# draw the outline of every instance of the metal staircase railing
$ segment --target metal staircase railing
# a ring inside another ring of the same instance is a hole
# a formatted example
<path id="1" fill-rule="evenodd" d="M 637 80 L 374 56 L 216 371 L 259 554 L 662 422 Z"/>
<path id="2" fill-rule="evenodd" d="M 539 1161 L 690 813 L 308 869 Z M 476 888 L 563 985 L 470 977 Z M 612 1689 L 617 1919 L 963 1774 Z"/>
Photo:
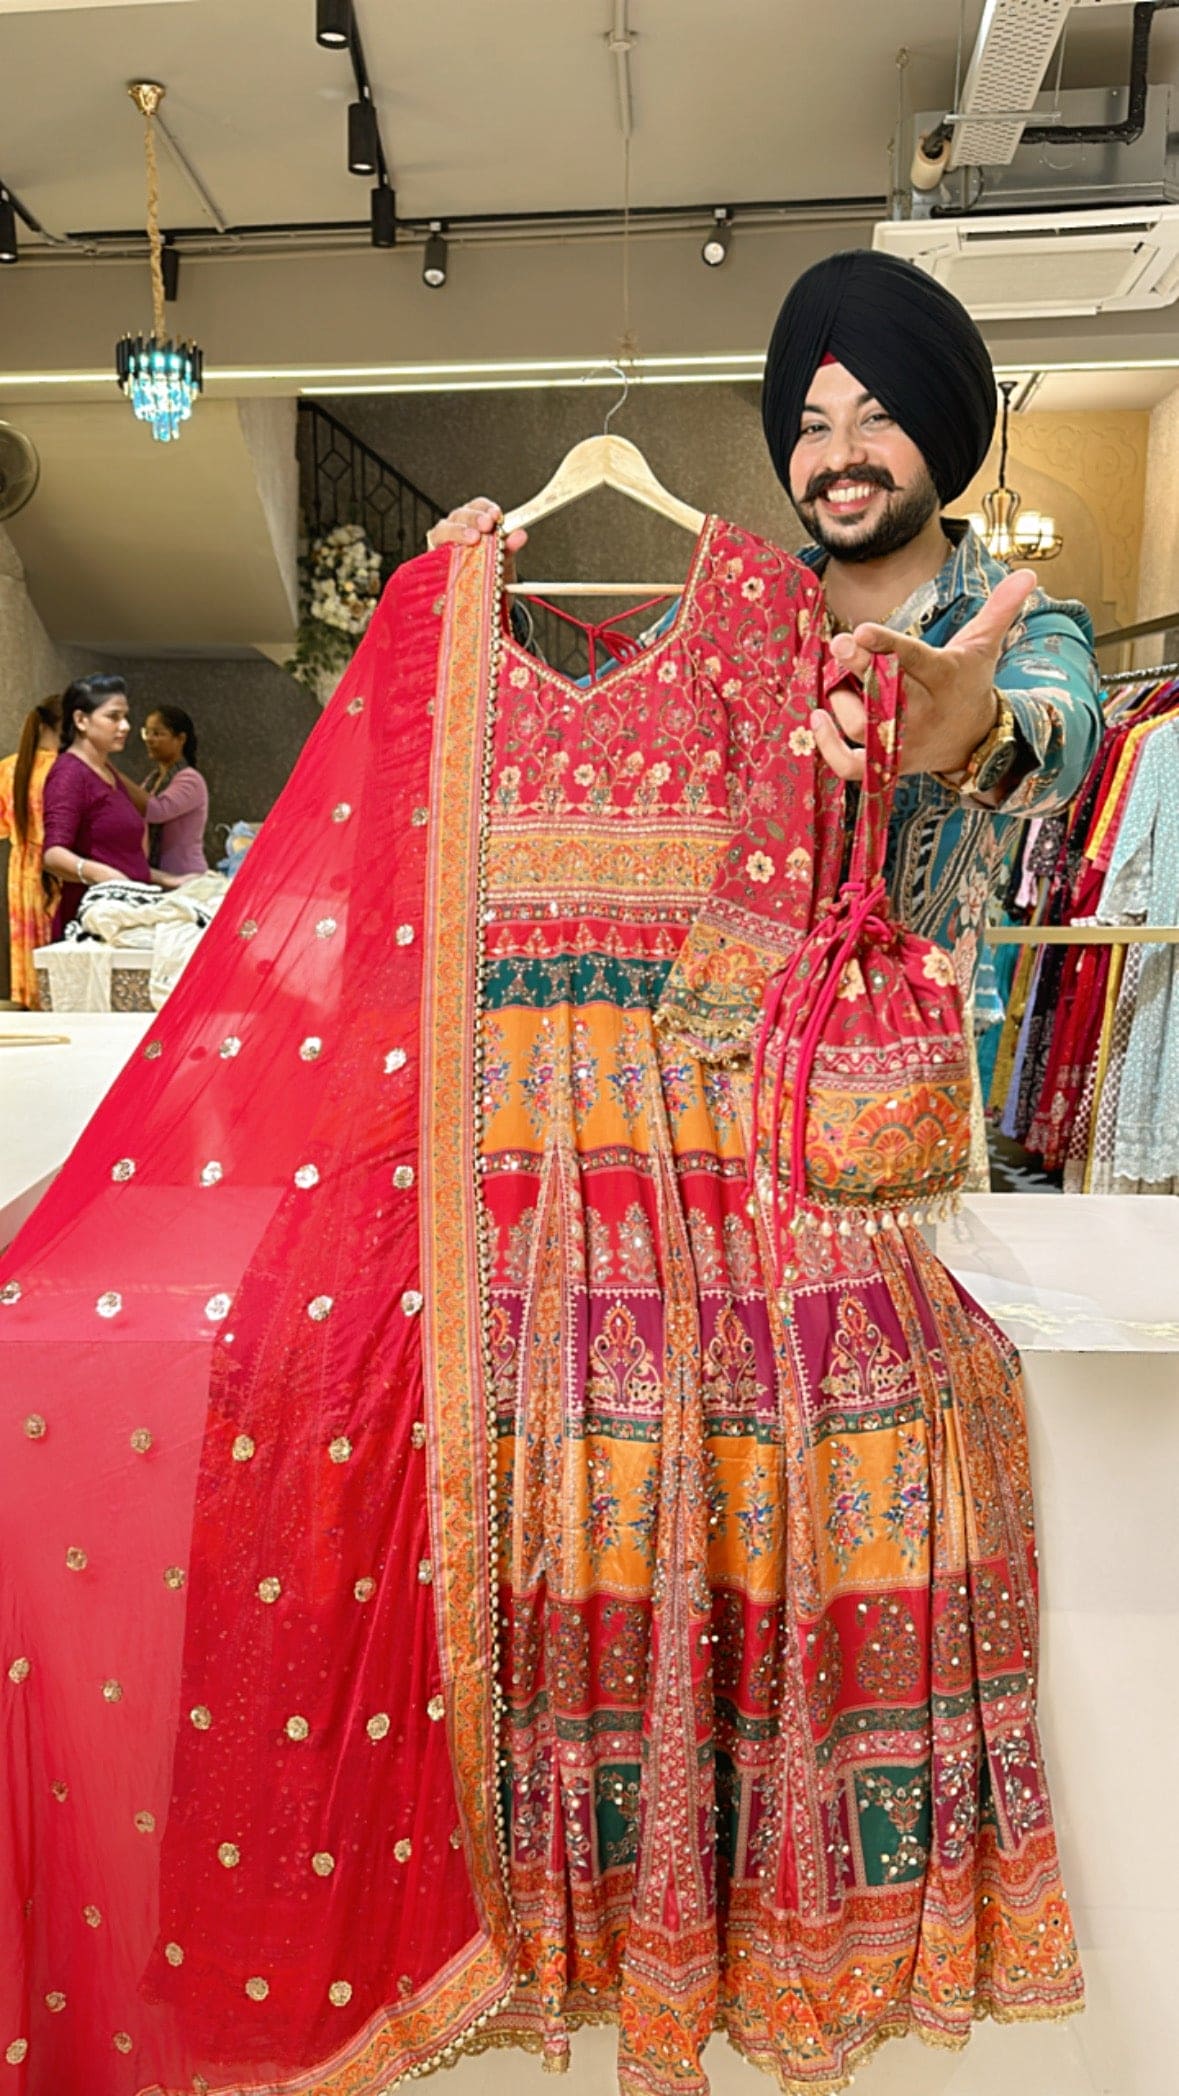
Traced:
<path id="1" fill-rule="evenodd" d="M 309 538 L 317 538 L 342 523 L 360 523 L 381 560 L 383 582 L 400 563 L 424 551 L 428 530 L 446 514 L 441 507 L 342 422 L 315 401 L 298 402 L 298 447 L 301 507 Z M 584 646 L 576 632 L 541 606 L 530 607 L 531 643 L 546 664 L 574 678 L 585 672 Z"/>
<path id="2" fill-rule="evenodd" d="M 299 402 L 298 437 L 301 506 L 309 534 L 314 539 L 343 523 L 359 523 L 380 557 L 385 581 L 396 566 L 424 550 L 427 532 L 445 513 L 436 503 L 317 402 Z"/>

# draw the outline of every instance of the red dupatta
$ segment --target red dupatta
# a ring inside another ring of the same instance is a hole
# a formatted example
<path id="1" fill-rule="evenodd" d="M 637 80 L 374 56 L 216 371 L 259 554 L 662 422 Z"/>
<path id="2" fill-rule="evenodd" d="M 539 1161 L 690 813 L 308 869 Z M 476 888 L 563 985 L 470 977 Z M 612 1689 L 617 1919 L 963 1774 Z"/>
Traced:
<path id="1" fill-rule="evenodd" d="M 476 1034 L 474 953 L 484 732 L 496 644 L 494 554 L 429 554 L 402 569 L 195 961 L 1 1267 L 0 1688 L 7 1800 L 0 1835 L 0 2049 L 18 2096 L 135 2096 L 142 2091 L 370 2091 L 436 2059 L 507 1994 L 515 1954 L 494 1815 L 494 1676 L 480 1274 L 462 1075 Z"/>

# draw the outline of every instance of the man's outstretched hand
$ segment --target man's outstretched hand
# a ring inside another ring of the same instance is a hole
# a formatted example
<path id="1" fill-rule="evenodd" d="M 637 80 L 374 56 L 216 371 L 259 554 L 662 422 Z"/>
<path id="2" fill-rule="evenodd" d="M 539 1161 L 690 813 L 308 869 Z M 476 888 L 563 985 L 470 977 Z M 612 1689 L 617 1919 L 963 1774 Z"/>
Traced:
<path id="1" fill-rule="evenodd" d="M 1038 583 L 1032 570 L 1020 570 L 1004 578 L 976 615 L 940 648 L 871 623 L 832 639 L 831 652 L 853 680 L 864 680 L 874 655 L 893 654 L 904 673 L 906 709 L 899 765 L 901 773 L 936 772 L 952 775 L 965 770 L 974 752 L 999 718 L 994 677 L 1005 640 Z M 818 750 L 830 769 L 845 780 L 862 781 L 864 773 L 865 702 L 854 684 L 838 687 L 828 696 L 828 709 L 813 712 L 810 719 Z"/>

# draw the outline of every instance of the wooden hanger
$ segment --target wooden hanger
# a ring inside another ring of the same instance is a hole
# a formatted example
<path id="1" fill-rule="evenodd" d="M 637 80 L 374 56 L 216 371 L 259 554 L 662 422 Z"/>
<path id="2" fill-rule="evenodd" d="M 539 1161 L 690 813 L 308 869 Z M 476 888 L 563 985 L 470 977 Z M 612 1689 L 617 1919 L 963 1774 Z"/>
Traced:
<path id="1" fill-rule="evenodd" d="M 607 415 L 602 433 L 578 442 L 562 461 L 549 481 L 534 497 L 505 516 L 504 533 L 528 528 L 601 487 L 612 488 L 699 537 L 707 517 L 665 489 L 636 445 L 610 431 L 609 423 L 627 399 L 631 385 L 621 367 L 613 365 L 625 389 Z M 578 596 L 601 596 L 679 594 L 684 583 L 636 582 L 591 582 L 567 583 L 547 581 L 508 585 L 514 593 Z"/>

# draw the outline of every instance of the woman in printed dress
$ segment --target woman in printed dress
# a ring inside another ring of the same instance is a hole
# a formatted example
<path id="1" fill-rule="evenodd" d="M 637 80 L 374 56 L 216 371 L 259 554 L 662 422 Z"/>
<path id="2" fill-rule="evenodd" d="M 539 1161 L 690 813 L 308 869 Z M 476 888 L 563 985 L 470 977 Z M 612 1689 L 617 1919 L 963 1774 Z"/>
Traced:
<path id="1" fill-rule="evenodd" d="M 50 942 L 53 908 L 42 882 L 43 799 L 45 782 L 58 752 L 61 711 L 60 696 L 52 695 L 38 703 L 26 717 L 16 752 L 0 760 L 0 838 L 9 840 L 8 893 L 11 1001 L 17 1005 L 34 1011 L 39 1005 L 33 956 L 36 948 Z"/>

